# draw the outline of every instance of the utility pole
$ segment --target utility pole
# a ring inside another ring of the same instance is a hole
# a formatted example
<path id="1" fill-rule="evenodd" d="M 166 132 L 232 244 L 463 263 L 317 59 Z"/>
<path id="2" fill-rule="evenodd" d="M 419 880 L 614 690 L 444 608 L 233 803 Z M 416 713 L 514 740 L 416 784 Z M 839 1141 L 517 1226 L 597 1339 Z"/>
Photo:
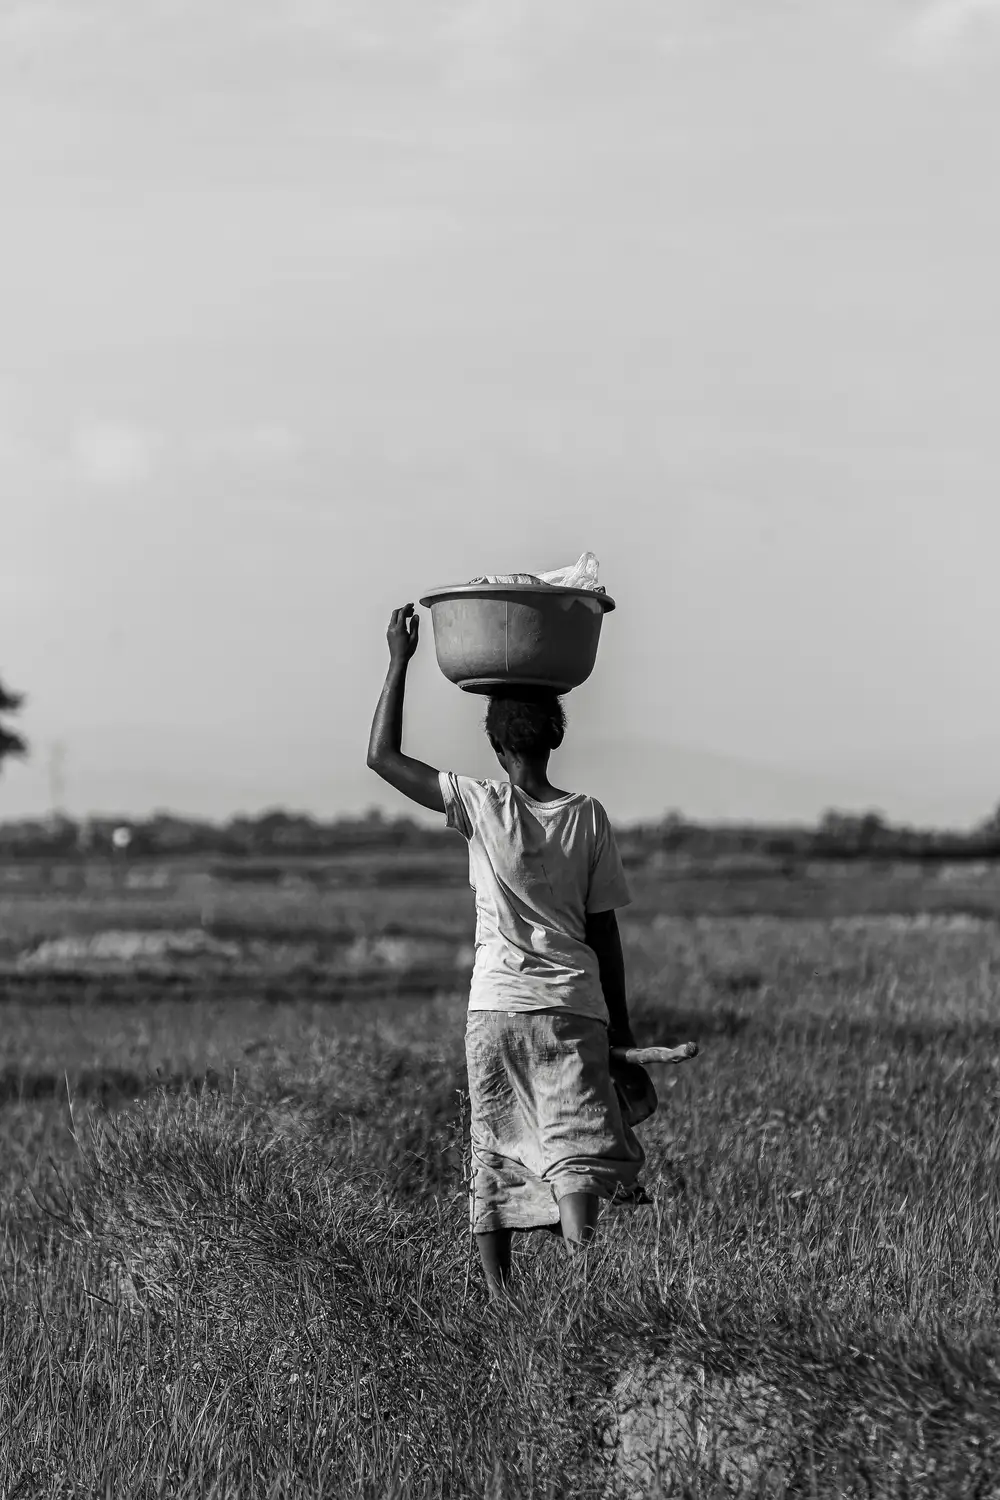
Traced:
<path id="1" fill-rule="evenodd" d="M 68 751 L 66 743 L 60 739 L 51 744 L 48 762 L 48 767 L 51 813 L 51 819 L 55 821 L 66 815 L 65 806 L 66 782 L 65 768 Z"/>

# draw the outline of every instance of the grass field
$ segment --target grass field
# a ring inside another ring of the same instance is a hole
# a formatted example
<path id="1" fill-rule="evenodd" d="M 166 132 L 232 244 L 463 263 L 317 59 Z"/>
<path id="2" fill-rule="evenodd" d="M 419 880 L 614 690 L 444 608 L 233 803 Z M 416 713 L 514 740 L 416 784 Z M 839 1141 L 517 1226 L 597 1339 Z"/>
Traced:
<path id="1" fill-rule="evenodd" d="M 641 1130 L 653 1208 L 607 1214 L 587 1260 L 569 1261 L 551 1236 L 524 1236 L 515 1249 L 519 1311 L 488 1304 L 468 1237 L 463 1032 L 472 908 L 462 882 L 321 886 L 209 883 L 194 873 L 153 890 L 11 890 L 0 907 L 0 1495 L 481 1497 L 602 1496 L 1000 1496 L 1000 882 L 992 871 L 937 875 L 863 871 L 634 878 L 637 900 L 622 921 L 639 1040 L 699 1040 L 702 1055 L 658 1082 L 661 1108 Z"/>

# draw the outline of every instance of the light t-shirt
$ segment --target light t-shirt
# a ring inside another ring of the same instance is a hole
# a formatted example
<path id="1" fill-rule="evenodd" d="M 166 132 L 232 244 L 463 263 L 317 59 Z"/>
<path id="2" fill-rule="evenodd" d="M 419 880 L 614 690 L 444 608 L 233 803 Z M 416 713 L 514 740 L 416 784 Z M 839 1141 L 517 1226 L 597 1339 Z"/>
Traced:
<path id="1" fill-rule="evenodd" d="M 514 1011 L 557 1009 L 608 1021 L 596 954 L 585 942 L 585 916 L 626 906 L 631 899 L 613 831 L 603 805 L 585 794 L 571 794 L 543 804 L 505 781 L 478 780 L 442 770 L 439 779 L 448 826 L 462 833 L 469 842 L 470 883 L 477 894 L 476 954 L 468 1009 Z"/>

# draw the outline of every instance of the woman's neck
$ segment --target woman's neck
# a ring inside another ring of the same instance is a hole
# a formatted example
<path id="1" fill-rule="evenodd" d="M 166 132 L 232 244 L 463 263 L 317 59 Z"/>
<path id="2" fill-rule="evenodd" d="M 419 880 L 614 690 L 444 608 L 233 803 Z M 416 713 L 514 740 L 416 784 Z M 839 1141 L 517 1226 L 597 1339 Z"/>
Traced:
<path id="1" fill-rule="evenodd" d="M 568 794 L 553 786 L 548 777 L 546 764 L 509 760 L 507 766 L 509 783 L 535 800 L 542 801 L 554 800 Z"/>

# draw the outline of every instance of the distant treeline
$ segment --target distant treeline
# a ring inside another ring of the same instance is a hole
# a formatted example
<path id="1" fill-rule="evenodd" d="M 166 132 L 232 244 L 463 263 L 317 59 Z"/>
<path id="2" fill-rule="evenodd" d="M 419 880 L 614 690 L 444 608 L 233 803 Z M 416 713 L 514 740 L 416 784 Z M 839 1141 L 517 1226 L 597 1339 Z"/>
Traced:
<path id="1" fill-rule="evenodd" d="M 432 853 L 455 840 L 447 829 L 421 824 L 407 818 L 388 818 L 377 811 L 328 821 L 275 809 L 255 817 L 239 816 L 221 824 L 163 813 L 148 818 L 104 817 L 78 821 L 65 817 L 0 823 L 0 859 L 80 859 L 103 855 L 124 860 L 206 855 L 245 856 L 330 856 L 359 851 L 400 851 Z M 630 863 L 644 862 L 655 855 L 709 859 L 721 857 L 764 857 L 791 860 L 843 859 L 948 860 L 1000 858 L 1000 810 L 977 828 L 966 831 L 931 830 L 891 825 L 877 813 L 853 814 L 830 812 L 815 826 L 700 824 L 673 812 L 660 819 L 617 828 L 622 855 Z"/>

